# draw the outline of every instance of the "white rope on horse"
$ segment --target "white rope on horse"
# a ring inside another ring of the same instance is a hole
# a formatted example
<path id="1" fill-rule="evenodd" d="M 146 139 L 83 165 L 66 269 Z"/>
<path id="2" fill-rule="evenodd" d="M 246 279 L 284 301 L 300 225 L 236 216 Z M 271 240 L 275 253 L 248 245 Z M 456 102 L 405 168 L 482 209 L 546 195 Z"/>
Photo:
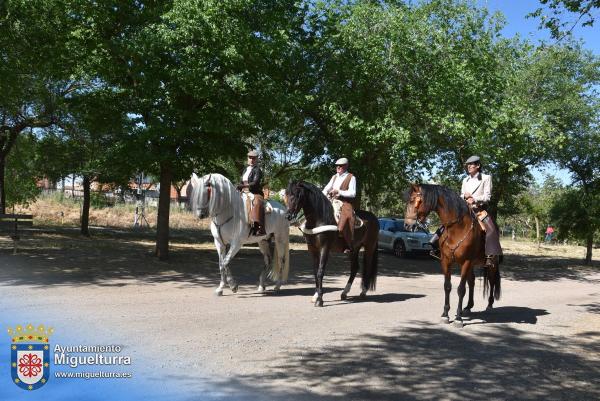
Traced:
<path id="1" fill-rule="evenodd" d="M 338 231 L 338 227 L 335 225 L 325 225 L 316 227 L 311 229 L 305 227 L 305 224 L 303 224 L 298 227 L 303 234 L 313 235 L 329 231 Z"/>

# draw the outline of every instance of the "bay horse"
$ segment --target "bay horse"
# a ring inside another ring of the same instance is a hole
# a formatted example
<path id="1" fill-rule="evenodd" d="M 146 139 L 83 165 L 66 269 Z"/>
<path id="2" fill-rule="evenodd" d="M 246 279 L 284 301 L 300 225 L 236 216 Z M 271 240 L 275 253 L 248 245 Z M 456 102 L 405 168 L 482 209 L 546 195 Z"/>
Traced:
<path id="1" fill-rule="evenodd" d="M 276 283 L 274 289 L 276 293 L 287 279 L 289 271 L 289 222 L 286 217 L 287 210 L 284 205 L 272 200 L 267 200 L 272 210 L 265 215 L 266 236 L 251 236 L 248 218 L 247 202 L 242 198 L 248 195 L 239 192 L 229 179 L 219 174 L 209 174 L 200 178 L 193 174 L 188 188 L 190 205 L 193 212 L 200 218 L 211 217 L 211 231 L 218 254 L 221 279 L 219 286 L 215 291 L 218 296 L 222 295 L 224 286 L 228 284 L 233 293 L 237 292 L 238 286 L 229 268 L 229 264 L 244 244 L 257 243 L 264 259 L 264 267 L 259 278 L 258 291 L 263 293 L 266 289 L 265 278 L 270 275 Z M 275 244 L 273 256 L 269 244 L 270 237 L 274 239 Z"/>
<path id="2" fill-rule="evenodd" d="M 316 291 L 312 299 L 314 306 L 323 306 L 323 280 L 330 251 L 342 252 L 346 246 L 339 234 L 332 204 L 317 186 L 303 181 L 291 181 L 288 186 L 285 195 L 288 211 L 287 216 L 289 220 L 295 219 L 300 211 L 303 210 L 306 221 L 301 229 L 313 260 Z M 378 246 L 379 222 L 375 215 L 367 211 L 357 210 L 356 214 L 363 222 L 363 226 L 355 228 L 353 242 L 353 251 L 349 254 L 351 263 L 350 277 L 341 295 L 341 299 L 345 300 L 359 268 L 359 250 L 364 247 L 362 278 L 360 298 L 364 299 L 368 290 L 375 290 L 378 265 Z"/>
<path id="3" fill-rule="evenodd" d="M 441 266 L 444 277 L 445 303 L 441 322 L 449 323 L 448 312 L 450 308 L 449 299 L 451 288 L 451 268 L 453 264 L 459 264 L 461 279 L 457 290 L 459 301 L 454 323 L 458 328 L 463 326 L 462 316 L 470 313 L 474 303 L 473 296 L 475 277 L 473 268 L 477 266 L 484 266 L 484 286 L 483 293 L 485 298 L 489 286 L 489 296 L 486 311 L 492 310 L 494 301 L 500 299 L 501 291 L 501 282 L 498 261 L 486 266 L 485 243 L 484 245 L 485 233 L 469 208 L 466 201 L 453 191 L 444 186 L 424 184 L 417 185 L 413 184 L 407 192 L 406 200 L 407 204 L 404 221 L 407 230 L 414 230 L 417 224 L 422 224 L 430 212 L 435 211 L 445 229 L 439 240 L 441 255 Z M 466 307 L 462 309 L 466 281 L 469 286 L 469 299 Z"/>

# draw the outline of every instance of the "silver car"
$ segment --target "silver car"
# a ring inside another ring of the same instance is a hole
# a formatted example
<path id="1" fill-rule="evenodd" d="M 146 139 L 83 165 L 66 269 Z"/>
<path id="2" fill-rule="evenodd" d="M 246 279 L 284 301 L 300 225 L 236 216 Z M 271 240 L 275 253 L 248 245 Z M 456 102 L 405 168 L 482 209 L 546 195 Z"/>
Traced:
<path id="1" fill-rule="evenodd" d="M 407 231 L 404 227 L 404 220 L 393 218 L 380 218 L 379 223 L 380 227 L 378 245 L 380 249 L 391 250 L 397 257 L 404 257 L 411 254 L 424 253 L 428 253 L 432 249 L 429 241 L 433 235 L 423 229 L 420 228 L 413 232 Z"/>

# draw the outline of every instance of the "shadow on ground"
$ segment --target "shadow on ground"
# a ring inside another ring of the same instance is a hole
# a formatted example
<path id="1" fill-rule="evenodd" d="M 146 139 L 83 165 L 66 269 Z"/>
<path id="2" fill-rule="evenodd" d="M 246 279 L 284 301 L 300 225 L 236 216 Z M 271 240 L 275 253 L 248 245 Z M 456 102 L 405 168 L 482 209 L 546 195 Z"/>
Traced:
<path id="1" fill-rule="evenodd" d="M 472 334 L 445 326 L 433 326 L 427 322 L 412 322 L 409 327 L 399 328 L 391 335 L 372 334 L 333 343 L 325 349 L 292 349 L 270 362 L 267 370 L 255 375 L 240 375 L 225 379 L 198 378 L 184 373 L 161 378 L 188 391 L 190 401 L 203 399 L 192 395 L 196 386 L 208 386 L 232 399 L 263 400 L 376 400 L 380 401 L 450 399 L 507 399 L 530 400 L 561 399 L 600 399 L 600 388 L 595 384 L 600 378 L 600 366 L 597 356 L 600 351 L 600 332 L 587 333 L 585 342 L 576 339 L 547 335 L 541 340 L 520 329 L 503 325 L 490 326 L 483 332 Z M 541 311 L 521 308 L 520 315 L 538 316 Z M 501 311 L 498 315 L 509 316 L 515 311 Z"/>
<path id="2" fill-rule="evenodd" d="M 20 242 L 18 256 L 12 256 L 12 243 L 8 240 L 0 241 L 0 284 L 41 286 L 60 285 L 84 285 L 123 286 L 134 281 L 150 284 L 175 281 L 183 286 L 196 285 L 215 287 L 220 279 L 216 252 L 212 243 L 212 236 L 205 230 L 173 230 L 171 244 L 171 254 L 169 262 L 159 262 L 152 254 L 154 247 L 154 233 L 147 231 L 97 229 L 92 238 L 81 237 L 76 229 L 43 227 L 33 231 Z M 564 279 L 590 281 L 589 274 L 598 270 L 580 265 L 580 261 L 568 258 L 552 259 L 535 256 L 507 255 L 502 270 L 502 276 L 521 281 L 550 281 Z M 398 258 L 389 253 L 381 251 L 379 261 L 379 275 L 389 277 L 416 278 L 440 272 L 439 263 L 426 256 Z M 256 285 L 262 266 L 262 256 L 256 247 L 249 246 L 242 249 L 232 262 L 231 269 L 238 282 L 243 285 Z M 314 276 L 310 258 L 301 244 L 299 249 L 290 251 L 291 266 L 290 283 L 306 285 L 308 294 L 314 285 Z M 347 277 L 349 270 L 348 256 L 341 254 L 332 254 L 327 267 L 325 286 L 331 285 L 331 279 L 339 276 Z M 293 237 L 294 241 L 302 239 Z"/>

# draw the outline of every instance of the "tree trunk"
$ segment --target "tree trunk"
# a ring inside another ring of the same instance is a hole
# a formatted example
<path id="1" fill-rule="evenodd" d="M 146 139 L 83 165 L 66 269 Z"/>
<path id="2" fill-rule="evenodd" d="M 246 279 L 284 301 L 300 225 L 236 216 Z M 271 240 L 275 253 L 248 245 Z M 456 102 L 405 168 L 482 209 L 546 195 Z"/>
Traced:
<path id="1" fill-rule="evenodd" d="M 81 219 L 81 234 L 88 237 L 90 236 L 89 227 L 89 221 L 90 199 L 90 192 L 91 182 L 89 176 L 83 176 L 83 201 Z"/>
<path id="2" fill-rule="evenodd" d="M 4 187 L 5 181 L 5 157 L 4 155 L 0 155 L 0 213 L 3 214 L 6 212 L 6 200 L 5 185 Z"/>
<path id="3" fill-rule="evenodd" d="M 592 263 L 592 259 L 593 239 L 593 232 L 588 235 L 587 241 L 586 248 L 586 255 L 585 264 L 587 265 L 591 265 Z"/>
<path id="4" fill-rule="evenodd" d="M 160 167 L 160 185 L 159 200 L 157 222 L 157 234 L 155 254 L 161 260 L 168 260 L 169 242 L 169 224 L 170 202 L 170 193 L 173 174 L 171 163 L 167 161 L 162 161 Z"/>
<path id="5" fill-rule="evenodd" d="M 540 229 L 539 220 L 537 216 L 535 217 L 536 231 L 536 242 L 538 243 L 538 247 L 540 247 L 541 242 L 540 241 Z"/>

